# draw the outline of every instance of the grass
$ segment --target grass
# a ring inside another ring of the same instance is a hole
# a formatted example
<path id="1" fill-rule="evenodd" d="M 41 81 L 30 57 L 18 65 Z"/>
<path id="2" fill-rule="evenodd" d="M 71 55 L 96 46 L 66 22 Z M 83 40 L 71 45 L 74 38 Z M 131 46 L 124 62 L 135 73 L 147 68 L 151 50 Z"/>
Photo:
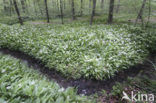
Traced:
<path id="1" fill-rule="evenodd" d="M 63 74 L 64 76 L 77 79 L 82 77 L 86 78 L 99 79 L 104 79 L 109 78 L 119 71 L 124 69 L 128 69 L 131 66 L 139 63 L 144 60 L 148 54 L 147 48 L 150 44 L 148 42 L 150 38 L 141 28 L 125 25 L 94 25 L 91 27 L 84 23 L 73 23 L 69 24 L 52 26 L 54 25 L 26 25 L 21 27 L 17 25 L 9 26 L 1 24 L 0 27 L 0 48 L 7 48 L 21 51 L 37 59 L 40 59 L 45 65 L 51 69 L 55 69 Z"/>
<path id="2" fill-rule="evenodd" d="M 77 95 L 75 90 L 73 88 L 69 88 L 65 89 L 61 87 L 56 83 L 53 81 L 49 81 L 46 77 L 42 76 L 39 72 L 27 67 L 27 65 L 12 57 L 0 54 L 0 98 L 0 102 L 3 103 L 27 103 L 91 103 L 85 96 L 81 96 Z"/>

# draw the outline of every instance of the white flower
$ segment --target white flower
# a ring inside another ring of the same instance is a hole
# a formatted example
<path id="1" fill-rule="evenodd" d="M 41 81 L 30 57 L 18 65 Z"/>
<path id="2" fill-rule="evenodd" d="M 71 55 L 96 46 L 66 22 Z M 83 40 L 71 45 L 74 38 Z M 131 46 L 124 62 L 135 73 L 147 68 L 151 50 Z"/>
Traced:
<path id="1" fill-rule="evenodd" d="M 62 88 L 58 90 L 58 92 L 62 92 L 66 89 Z"/>

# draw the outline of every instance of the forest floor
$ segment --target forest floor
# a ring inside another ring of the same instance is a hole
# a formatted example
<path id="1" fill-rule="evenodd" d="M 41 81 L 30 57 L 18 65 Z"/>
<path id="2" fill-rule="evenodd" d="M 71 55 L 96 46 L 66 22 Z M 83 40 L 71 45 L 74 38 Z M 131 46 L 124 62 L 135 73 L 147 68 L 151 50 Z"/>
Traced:
<path id="1" fill-rule="evenodd" d="M 122 91 L 125 91 L 129 93 L 131 90 L 136 91 L 141 91 L 152 92 L 147 90 L 152 87 L 147 88 L 149 87 L 145 86 L 147 85 L 147 81 L 141 85 L 137 83 L 140 83 L 138 82 L 143 81 L 148 78 L 150 82 L 152 79 L 156 84 L 156 69 L 153 64 L 155 64 L 156 62 L 156 55 L 153 54 L 148 57 L 144 62 L 143 64 L 139 64 L 128 69 L 124 71 L 117 73 L 117 76 L 114 77 L 110 79 L 102 81 L 92 80 L 80 79 L 78 80 L 66 79 L 59 73 L 55 71 L 50 70 L 40 63 L 41 62 L 23 53 L 18 51 L 14 51 L 7 49 L 0 49 L 1 54 L 5 54 L 13 56 L 13 57 L 18 59 L 25 63 L 30 67 L 31 67 L 36 70 L 36 69 L 40 71 L 43 75 L 45 75 L 51 80 L 53 80 L 63 87 L 67 88 L 68 87 L 74 87 L 78 89 L 78 94 L 82 94 L 95 97 L 93 98 L 98 98 L 97 101 L 104 103 L 110 102 L 111 103 L 117 103 L 119 102 L 122 95 Z M 152 89 L 154 92 L 152 93 L 156 94 L 156 88 L 154 87 L 155 85 L 156 86 L 155 83 L 153 87 Z M 119 92 L 118 92 L 113 88 L 118 88 Z"/>
<path id="2" fill-rule="evenodd" d="M 103 80 L 104 81 L 90 80 L 84 79 L 82 78 L 77 80 L 71 79 L 66 79 L 58 72 L 53 69 L 54 70 L 51 70 L 45 67 L 45 65 L 41 64 L 41 61 L 35 59 L 23 53 L 18 51 L 14 51 L 7 49 L 0 49 L 0 52 L 4 54 L 10 55 L 24 62 L 30 67 L 31 67 L 36 70 L 36 69 L 40 71 L 43 75 L 45 75 L 51 80 L 53 80 L 57 82 L 61 86 L 65 88 L 70 87 L 74 87 L 78 89 L 78 94 L 82 94 L 95 97 L 96 98 L 98 102 L 107 103 L 121 103 L 122 93 L 124 91 L 130 95 L 131 90 L 132 91 L 136 91 L 150 93 L 154 93 L 156 96 L 156 66 L 155 68 L 156 62 L 156 54 L 154 53 L 149 56 L 143 63 L 144 64 L 139 64 L 129 68 L 129 69 L 116 73 L 116 76 L 112 77 L 111 79 Z M 43 24 L 48 24 L 44 21 L 31 21 L 25 23 L 37 25 Z M 156 23 L 156 18 L 152 18 L 151 17 L 150 22 L 155 23 Z M 56 21 L 53 22 L 49 24 L 61 24 L 59 23 L 61 22 Z M 89 19 L 87 18 L 83 18 L 85 19 L 81 19 L 81 21 L 85 21 Z M 66 20 L 69 24 L 71 21 L 71 19 L 67 20 Z M 95 17 L 95 19 L 100 19 L 97 17 Z M 77 20 L 80 20 L 80 18 L 77 18 Z M 130 20 L 132 21 L 136 20 L 134 19 Z"/>
<path id="3" fill-rule="evenodd" d="M 114 24 L 118 23 L 120 24 L 124 22 L 125 23 L 130 23 L 134 24 L 136 20 L 136 17 L 133 15 L 129 15 L 129 17 L 126 15 L 127 16 L 123 15 L 119 15 L 121 16 L 115 15 L 114 18 Z M 53 21 L 52 19 L 50 23 L 48 23 L 44 20 L 42 20 L 28 21 L 25 23 L 30 24 L 36 25 L 45 24 L 61 24 L 61 23 L 60 19 L 54 19 Z M 79 21 L 77 22 L 85 22 L 89 24 L 90 19 L 91 18 L 87 16 L 85 17 L 77 17 L 76 20 L 73 21 L 71 18 L 64 18 L 64 23 L 66 24 L 75 22 Z M 100 17 L 102 16 L 96 16 L 95 15 L 94 20 L 93 22 L 97 24 L 97 23 L 100 24 L 107 24 L 107 18 L 106 16 Z M 144 23 L 151 22 L 149 23 L 155 24 L 156 22 L 156 16 L 152 16 L 152 18 L 151 16 L 148 22 L 148 17 L 146 17 L 143 19 Z M 138 20 L 138 23 L 141 23 L 141 20 Z M 118 21 L 119 20 L 121 21 Z"/>
<path id="4" fill-rule="evenodd" d="M 132 74 L 133 74 L 136 76 L 131 77 L 129 76 L 126 80 L 119 83 L 115 83 L 117 84 L 113 86 L 112 91 L 108 92 L 110 91 L 104 91 L 103 95 L 102 95 L 98 97 L 98 101 L 100 101 L 100 103 L 127 103 L 127 101 L 123 101 L 121 100 L 123 96 L 123 91 L 129 95 L 130 97 L 132 93 L 130 92 L 134 91 L 136 93 L 141 93 L 154 94 L 156 98 L 156 65 L 155 67 L 156 61 L 156 55 L 154 55 L 156 54 L 152 55 L 151 54 L 150 59 L 148 59 L 144 64 L 139 66 L 138 69 L 140 68 L 141 70 L 136 74 L 135 74 L 135 70 Z"/>

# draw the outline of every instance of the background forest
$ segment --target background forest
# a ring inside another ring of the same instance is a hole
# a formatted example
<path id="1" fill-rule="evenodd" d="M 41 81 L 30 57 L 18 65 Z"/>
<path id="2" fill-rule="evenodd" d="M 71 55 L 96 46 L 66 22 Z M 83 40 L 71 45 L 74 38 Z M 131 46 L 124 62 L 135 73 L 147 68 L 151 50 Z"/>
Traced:
<path id="1" fill-rule="evenodd" d="M 140 15 L 147 21 L 149 14 L 152 20 L 154 16 L 155 18 L 155 14 L 156 4 L 154 0 L 148 1 L 150 0 L 143 0 L 145 1 L 140 0 L 136 0 L 135 2 L 131 0 L 112 0 L 112 2 L 108 2 L 111 0 L 16 0 L 18 10 L 23 21 L 38 20 L 45 20 L 49 18 L 51 22 L 55 22 L 60 23 L 59 18 L 65 18 L 64 22 L 68 22 L 72 21 L 69 19 L 76 19 L 76 18 L 81 20 L 80 17 L 83 17 L 82 21 L 83 20 L 89 20 L 91 15 L 95 16 L 94 15 L 99 17 L 99 23 L 101 19 L 101 22 L 105 23 L 109 20 L 107 20 L 108 16 L 113 9 L 114 12 L 114 17 L 115 21 L 124 21 L 126 22 L 131 21 L 135 22 L 136 17 L 141 13 Z M 10 0 L 2 0 L 0 1 L 1 9 L 1 21 L 6 23 L 13 24 L 17 22 L 16 10 L 14 6 L 14 1 Z M 108 8 L 112 8 L 112 10 L 110 9 Z"/>
<path id="2" fill-rule="evenodd" d="M 0 103 L 132 103 L 130 102 L 138 103 L 155 102 L 154 99 L 156 95 L 156 0 L 0 0 Z M 152 100 L 146 96 L 140 100 L 135 97 L 135 101 L 131 98 L 122 98 L 126 95 L 131 97 L 133 90 L 136 95 L 138 95 L 142 93 L 155 95 Z"/>

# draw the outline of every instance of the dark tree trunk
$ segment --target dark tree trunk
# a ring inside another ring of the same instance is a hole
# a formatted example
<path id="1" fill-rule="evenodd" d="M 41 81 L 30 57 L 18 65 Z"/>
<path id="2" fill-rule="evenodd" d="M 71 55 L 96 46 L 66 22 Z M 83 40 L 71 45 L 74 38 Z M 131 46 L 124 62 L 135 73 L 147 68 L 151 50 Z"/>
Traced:
<path id="1" fill-rule="evenodd" d="M 75 4 L 74 6 L 74 0 L 72 0 L 71 7 L 72 5 L 72 19 L 75 20 L 76 19 L 75 14 L 75 6 L 74 8 Z"/>
<path id="2" fill-rule="evenodd" d="M 113 21 L 113 16 L 114 4 L 114 0 L 110 0 L 109 11 L 108 22 L 110 25 Z"/>
<path id="3" fill-rule="evenodd" d="M 90 25 L 92 25 L 93 19 L 95 15 L 96 4 L 96 0 L 93 0 L 93 6 L 92 13 L 90 21 Z"/>
<path id="4" fill-rule="evenodd" d="M 19 21 L 22 26 L 23 24 L 23 22 L 21 17 L 20 14 L 17 4 L 16 0 L 13 0 L 15 9 L 18 16 Z"/>
<path id="5" fill-rule="evenodd" d="M 46 11 L 47 23 L 51 22 L 49 20 L 49 16 L 48 9 L 47 0 L 45 0 L 45 5 L 46 9 L 45 7 Z"/>
<path id="6" fill-rule="evenodd" d="M 82 17 L 83 13 L 83 0 L 81 0 L 81 9 L 80 14 Z"/>
<path id="7" fill-rule="evenodd" d="M 21 2 L 23 13 L 25 13 L 25 7 L 26 9 L 25 5 L 25 1 L 23 0 L 21 0 Z"/>
<path id="8" fill-rule="evenodd" d="M 119 12 L 120 4 L 120 0 L 119 0 L 117 5 L 116 12 L 117 14 Z"/>
<path id="9" fill-rule="evenodd" d="M 63 13 L 62 0 L 60 0 L 60 6 L 61 18 L 62 24 L 64 24 L 63 17 L 64 17 Z"/>
<path id="10" fill-rule="evenodd" d="M 141 8 L 136 19 L 135 24 L 135 26 L 139 18 L 142 22 L 143 24 L 143 18 L 142 17 L 144 8 L 147 0 L 144 0 L 142 4 Z"/>
<path id="11" fill-rule="evenodd" d="M 101 0 L 101 10 L 103 10 L 104 6 L 104 0 Z"/>

